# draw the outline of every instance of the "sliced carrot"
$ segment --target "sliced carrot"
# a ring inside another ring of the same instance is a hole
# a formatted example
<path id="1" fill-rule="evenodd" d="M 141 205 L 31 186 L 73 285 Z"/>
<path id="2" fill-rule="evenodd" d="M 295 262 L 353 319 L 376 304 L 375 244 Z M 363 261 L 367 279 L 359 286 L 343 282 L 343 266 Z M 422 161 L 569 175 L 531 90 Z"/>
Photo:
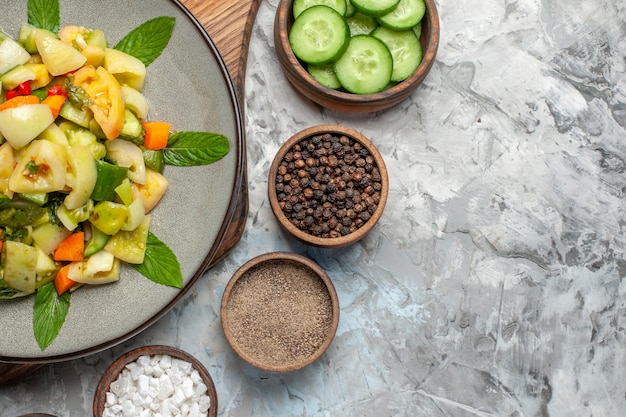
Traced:
<path id="1" fill-rule="evenodd" d="M 84 232 L 81 231 L 70 234 L 66 239 L 61 242 L 54 252 L 53 259 L 57 261 L 81 261 L 84 257 L 84 248 L 85 244 L 84 237 Z"/>
<path id="2" fill-rule="evenodd" d="M 69 272 L 71 264 L 67 264 L 60 269 L 57 273 L 54 280 L 54 285 L 58 295 L 61 295 L 67 291 L 74 286 L 77 282 L 69 278 Z"/>
<path id="3" fill-rule="evenodd" d="M 48 105 L 52 113 L 54 118 L 56 119 L 60 112 L 67 98 L 62 95 L 49 95 L 41 102 Z"/>
<path id="4" fill-rule="evenodd" d="M 150 122 L 143 122 L 142 124 L 145 133 L 144 140 L 144 146 L 150 150 L 159 150 L 165 148 L 167 144 L 171 127 L 170 123 L 159 121 L 152 121 Z"/>
<path id="5" fill-rule="evenodd" d="M 0 111 L 21 106 L 21 105 L 32 104 L 39 104 L 40 102 L 39 98 L 34 95 L 27 95 L 23 96 L 17 96 L 10 99 L 0 104 Z"/>

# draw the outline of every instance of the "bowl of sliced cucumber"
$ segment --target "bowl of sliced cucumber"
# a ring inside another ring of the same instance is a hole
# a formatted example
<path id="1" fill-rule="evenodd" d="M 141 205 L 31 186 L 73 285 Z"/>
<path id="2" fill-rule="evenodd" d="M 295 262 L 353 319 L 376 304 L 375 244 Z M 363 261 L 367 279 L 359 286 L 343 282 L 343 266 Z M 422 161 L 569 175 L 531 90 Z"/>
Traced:
<path id="1" fill-rule="evenodd" d="M 344 112 L 363 113 L 385 110 L 403 101 L 423 82 L 433 65 L 439 44 L 439 18 L 434 0 L 280 0 L 274 22 L 274 33 L 275 47 L 279 62 L 288 81 L 297 91 L 314 102 L 324 107 Z"/>

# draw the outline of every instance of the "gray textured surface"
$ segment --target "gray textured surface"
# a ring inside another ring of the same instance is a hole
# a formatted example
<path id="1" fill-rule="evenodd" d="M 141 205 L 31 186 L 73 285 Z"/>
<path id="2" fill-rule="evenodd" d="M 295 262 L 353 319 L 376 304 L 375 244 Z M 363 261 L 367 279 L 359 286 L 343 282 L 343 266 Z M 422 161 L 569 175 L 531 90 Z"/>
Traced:
<path id="1" fill-rule="evenodd" d="M 423 86 L 397 108 L 369 116 L 340 114 L 322 110 L 296 95 L 282 76 L 273 52 L 272 25 L 277 0 L 263 1 L 253 32 L 246 86 L 250 211 L 246 232 L 237 248 L 202 279 L 179 305 L 153 327 L 124 345 L 85 359 L 49 366 L 15 386 L 0 388 L 0 415 L 10 417 L 32 410 L 51 412 L 64 417 L 88 416 L 96 383 L 106 366 L 129 348 L 150 343 L 176 344 L 201 359 L 216 381 L 221 416 L 450 416 L 459 417 L 626 416 L 626 313 L 625 212 L 624 208 L 626 141 L 626 4 L 621 0 L 531 0 L 438 2 L 441 21 L 441 43 L 437 61 Z M 377 144 L 390 170 L 391 192 L 387 208 L 376 230 L 360 244 L 332 252 L 303 246 L 279 232 L 266 198 L 266 171 L 280 143 L 298 130 L 319 123 L 342 123 L 360 130 Z M 309 256 L 325 267 L 339 294 L 342 315 L 336 339 L 319 362 L 287 376 L 262 373 L 244 364 L 228 347 L 219 324 L 220 297 L 231 274 L 249 258 L 271 250 L 290 250 Z"/>

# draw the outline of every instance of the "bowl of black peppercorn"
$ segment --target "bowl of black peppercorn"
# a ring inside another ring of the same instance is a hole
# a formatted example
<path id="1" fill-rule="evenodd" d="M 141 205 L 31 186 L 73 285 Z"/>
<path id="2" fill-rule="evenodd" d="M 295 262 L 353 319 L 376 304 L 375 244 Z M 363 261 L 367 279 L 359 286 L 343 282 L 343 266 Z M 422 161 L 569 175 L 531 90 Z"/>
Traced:
<path id="1" fill-rule="evenodd" d="M 270 168 L 268 182 L 268 196 L 272 210 L 282 228 L 299 240 L 314 246 L 331 248 L 349 245 L 359 241 L 373 229 L 383 213 L 388 195 L 389 182 L 387 170 L 383 158 L 373 143 L 361 133 L 349 127 L 337 125 L 318 125 L 300 131 L 287 140 L 278 150 Z"/>

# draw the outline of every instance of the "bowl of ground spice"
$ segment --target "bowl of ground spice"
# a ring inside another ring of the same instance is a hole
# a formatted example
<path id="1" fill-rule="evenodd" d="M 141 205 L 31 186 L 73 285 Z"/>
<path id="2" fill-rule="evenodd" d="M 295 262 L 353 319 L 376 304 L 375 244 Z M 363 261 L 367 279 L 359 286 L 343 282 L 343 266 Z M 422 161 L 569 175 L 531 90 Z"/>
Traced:
<path id="1" fill-rule="evenodd" d="M 338 125 L 318 125 L 303 130 L 295 134 L 283 144 L 277 153 L 270 168 L 268 182 L 268 196 L 273 213 L 284 230 L 302 241 L 317 247 L 339 247 L 355 243 L 361 239 L 373 229 L 383 213 L 388 195 L 388 174 L 383 158 L 373 143 L 366 137 L 354 129 Z"/>
<path id="2" fill-rule="evenodd" d="M 304 256 L 287 252 L 272 252 L 255 257 L 240 267 L 229 281 L 223 295 L 220 314 L 222 326 L 227 340 L 234 351 L 246 362 L 262 370 L 273 372 L 291 372 L 302 368 L 314 362 L 326 351 L 335 336 L 339 319 L 339 304 L 335 288 L 326 273 L 318 264 Z"/>
<path id="3" fill-rule="evenodd" d="M 178 416 L 216 417 L 218 408 L 216 391 L 212 378 L 202 363 L 193 356 L 177 348 L 159 345 L 138 347 L 126 353 L 113 362 L 106 370 L 96 388 L 93 404 L 93 417 L 160 416 Z"/>

